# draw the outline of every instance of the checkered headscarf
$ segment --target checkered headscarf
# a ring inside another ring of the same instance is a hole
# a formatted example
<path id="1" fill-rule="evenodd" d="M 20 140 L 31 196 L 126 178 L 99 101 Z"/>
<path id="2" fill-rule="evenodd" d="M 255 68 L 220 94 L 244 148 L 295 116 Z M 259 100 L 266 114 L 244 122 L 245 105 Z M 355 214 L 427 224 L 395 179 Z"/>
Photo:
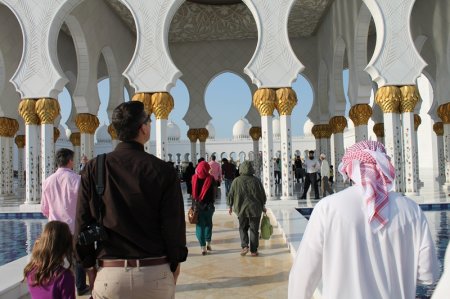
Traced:
<path id="1" fill-rule="evenodd" d="M 339 166 L 339 171 L 344 177 L 344 179 L 350 178 L 356 185 L 360 185 L 364 190 L 364 199 L 366 204 L 368 215 L 368 219 L 373 231 L 377 231 L 383 227 L 389 220 L 388 199 L 388 192 L 392 189 L 395 177 L 395 170 L 388 157 L 382 143 L 375 141 L 361 141 L 348 148 L 342 159 L 342 161 Z"/>

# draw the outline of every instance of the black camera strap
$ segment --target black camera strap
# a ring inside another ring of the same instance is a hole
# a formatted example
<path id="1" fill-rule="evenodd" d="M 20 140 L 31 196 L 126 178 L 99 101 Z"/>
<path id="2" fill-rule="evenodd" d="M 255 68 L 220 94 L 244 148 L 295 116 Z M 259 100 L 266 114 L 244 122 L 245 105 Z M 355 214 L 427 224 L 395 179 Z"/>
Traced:
<path id="1" fill-rule="evenodd" d="M 104 180 L 105 176 L 105 162 L 106 154 L 102 154 L 97 156 L 96 163 L 97 172 L 96 191 L 98 195 L 99 199 L 99 204 L 95 204 L 96 200 L 94 200 L 94 204 L 98 207 L 96 207 L 98 211 L 99 215 L 99 221 L 98 221 L 100 226 L 103 226 L 103 212 L 104 206 L 103 197 L 105 186 Z"/>

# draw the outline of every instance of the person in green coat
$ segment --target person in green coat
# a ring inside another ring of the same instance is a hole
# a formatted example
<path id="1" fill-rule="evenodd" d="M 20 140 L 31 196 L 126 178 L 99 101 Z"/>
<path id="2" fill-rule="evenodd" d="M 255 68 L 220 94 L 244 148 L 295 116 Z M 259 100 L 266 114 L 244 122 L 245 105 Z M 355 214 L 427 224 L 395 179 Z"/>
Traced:
<path id="1" fill-rule="evenodd" d="M 242 250 L 241 251 L 241 256 L 245 256 L 249 251 L 249 244 L 252 257 L 258 255 L 259 237 L 259 230 L 260 220 L 262 212 L 266 212 L 265 204 L 266 202 L 266 195 L 262 183 L 258 178 L 254 176 L 254 169 L 252 163 L 249 161 L 244 161 L 239 168 L 239 172 L 240 176 L 234 179 L 227 197 L 227 203 L 229 207 L 229 214 L 231 215 L 233 210 L 238 217 L 239 221 L 239 230 Z M 250 241 L 248 232 L 250 228 Z"/>

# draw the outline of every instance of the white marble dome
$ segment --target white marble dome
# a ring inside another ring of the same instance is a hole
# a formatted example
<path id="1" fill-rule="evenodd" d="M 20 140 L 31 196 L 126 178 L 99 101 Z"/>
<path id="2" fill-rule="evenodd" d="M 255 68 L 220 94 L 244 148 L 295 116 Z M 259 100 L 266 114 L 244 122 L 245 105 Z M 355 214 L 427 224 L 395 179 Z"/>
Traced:
<path id="1" fill-rule="evenodd" d="M 314 125 L 314 123 L 309 119 L 307 119 L 305 123 L 303 128 L 304 136 L 312 136 L 312 129 Z"/>
<path id="2" fill-rule="evenodd" d="M 209 122 L 206 126 L 206 130 L 207 129 L 209 134 L 208 139 L 215 139 L 215 128 L 211 122 L 210 120 Z"/>
<path id="3" fill-rule="evenodd" d="M 249 132 L 250 126 L 247 121 L 241 118 L 241 119 L 236 122 L 233 127 L 233 139 L 243 139 L 250 138 Z"/>
<path id="4" fill-rule="evenodd" d="M 167 136 L 169 141 L 176 141 L 180 140 L 180 129 L 178 125 L 171 120 L 169 120 L 169 121 L 167 124 Z"/>
<path id="5" fill-rule="evenodd" d="M 280 130 L 280 120 L 277 118 L 273 118 L 272 123 L 273 136 L 276 138 L 280 138 L 281 135 Z"/>
<path id="6" fill-rule="evenodd" d="M 96 139 L 98 143 L 107 143 L 111 142 L 112 139 L 109 133 L 108 132 L 108 127 L 106 124 L 102 124 L 97 130 L 95 134 Z"/>

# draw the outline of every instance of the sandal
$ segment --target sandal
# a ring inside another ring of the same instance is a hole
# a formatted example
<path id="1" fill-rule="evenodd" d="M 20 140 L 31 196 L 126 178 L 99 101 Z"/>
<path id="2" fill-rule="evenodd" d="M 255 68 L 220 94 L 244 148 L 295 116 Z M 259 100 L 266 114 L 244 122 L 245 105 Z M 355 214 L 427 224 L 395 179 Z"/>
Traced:
<path id="1" fill-rule="evenodd" d="M 255 257 L 259 255 L 260 254 L 256 251 L 257 252 L 251 252 L 251 256 Z"/>
<path id="2" fill-rule="evenodd" d="M 240 255 L 243 256 L 244 256 L 249 252 L 249 248 L 247 247 L 243 247 L 245 248 L 242 248 Z"/>

